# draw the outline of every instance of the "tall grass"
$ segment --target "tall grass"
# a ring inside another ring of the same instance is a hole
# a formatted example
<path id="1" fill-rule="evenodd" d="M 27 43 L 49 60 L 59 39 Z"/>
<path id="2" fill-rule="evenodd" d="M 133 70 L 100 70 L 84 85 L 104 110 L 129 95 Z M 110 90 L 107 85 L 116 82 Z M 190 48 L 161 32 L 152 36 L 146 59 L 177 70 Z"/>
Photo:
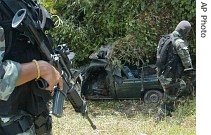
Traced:
<path id="1" fill-rule="evenodd" d="M 53 116 L 53 134 L 58 135 L 196 135 L 196 102 L 195 98 L 193 99 L 180 101 L 176 111 L 174 112 L 172 117 L 167 117 L 162 121 L 158 122 L 158 123 L 154 121 L 154 115 L 156 114 L 158 105 L 156 104 L 145 104 L 141 101 L 136 100 L 108 101 L 104 101 L 100 100 L 96 101 L 88 101 L 88 105 L 89 115 L 92 120 L 97 127 L 96 131 L 92 129 L 88 121 L 79 114 L 75 112 L 70 103 L 66 102 L 65 103 L 63 115 L 60 119 Z"/>

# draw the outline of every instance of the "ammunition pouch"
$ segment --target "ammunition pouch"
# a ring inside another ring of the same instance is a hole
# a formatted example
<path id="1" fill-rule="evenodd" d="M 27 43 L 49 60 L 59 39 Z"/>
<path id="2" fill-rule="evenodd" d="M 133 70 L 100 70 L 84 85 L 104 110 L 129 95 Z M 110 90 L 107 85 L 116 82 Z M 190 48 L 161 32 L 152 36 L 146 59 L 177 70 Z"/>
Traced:
<path id="1" fill-rule="evenodd" d="M 36 131 L 36 135 L 43 135 L 43 134 L 47 135 L 51 135 L 52 133 L 51 134 L 52 130 L 52 118 L 47 112 L 43 112 L 42 114 L 36 117 L 35 118 L 34 123 Z"/>
<path id="2" fill-rule="evenodd" d="M 32 117 L 28 114 L 24 113 L 26 112 L 21 111 L 16 114 L 7 116 L 7 117 L 0 116 L 0 134 L 3 135 L 3 134 L 8 135 L 14 135 L 19 133 L 23 133 L 30 130 L 34 130 L 29 132 L 31 133 L 35 133 L 33 125 L 33 121 Z"/>

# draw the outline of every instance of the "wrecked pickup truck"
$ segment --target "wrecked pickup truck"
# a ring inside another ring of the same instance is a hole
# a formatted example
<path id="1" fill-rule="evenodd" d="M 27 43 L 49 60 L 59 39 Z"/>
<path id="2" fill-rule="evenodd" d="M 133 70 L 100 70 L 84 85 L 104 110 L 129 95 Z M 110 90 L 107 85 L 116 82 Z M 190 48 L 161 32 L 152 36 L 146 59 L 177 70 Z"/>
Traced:
<path id="1" fill-rule="evenodd" d="M 101 99 L 140 99 L 147 103 L 157 103 L 162 99 L 163 95 L 163 90 L 157 78 L 156 71 L 156 67 L 153 65 L 142 64 L 142 66 L 138 67 L 131 67 L 126 65 L 119 67 L 113 66 L 111 60 L 112 50 L 111 46 L 107 45 L 101 47 L 99 51 L 90 55 L 91 62 L 82 72 L 83 81 L 82 88 L 82 93 L 86 99 L 96 100 Z"/>

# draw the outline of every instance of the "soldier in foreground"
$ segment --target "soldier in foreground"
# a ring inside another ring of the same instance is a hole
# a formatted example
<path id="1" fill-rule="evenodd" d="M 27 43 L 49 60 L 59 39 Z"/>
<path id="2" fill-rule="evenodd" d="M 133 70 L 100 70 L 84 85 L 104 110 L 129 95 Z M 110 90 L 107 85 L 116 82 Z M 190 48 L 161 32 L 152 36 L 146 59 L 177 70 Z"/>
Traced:
<path id="1" fill-rule="evenodd" d="M 13 16 L 10 16 L 10 12 L 5 5 L 3 1 L 1 1 L 0 16 L 0 135 L 23 135 L 50 135 L 52 127 L 52 119 L 49 113 L 49 109 L 48 102 L 51 97 L 51 93 L 56 85 L 58 85 L 62 91 L 63 87 L 63 81 L 61 76 L 59 72 L 50 64 L 42 59 L 37 46 L 32 43 L 27 41 L 23 35 L 18 35 L 18 32 L 12 28 L 12 22 Z M 40 78 L 43 78 L 48 83 L 48 87 L 44 89 L 40 89 L 36 84 L 36 80 Z M 19 1 L 14 0 L 10 4 L 14 5 L 18 4 Z M 32 0 L 25 4 L 31 5 L 36 2 Z M 33 9 L 33 6 L 30 7 Z"/>

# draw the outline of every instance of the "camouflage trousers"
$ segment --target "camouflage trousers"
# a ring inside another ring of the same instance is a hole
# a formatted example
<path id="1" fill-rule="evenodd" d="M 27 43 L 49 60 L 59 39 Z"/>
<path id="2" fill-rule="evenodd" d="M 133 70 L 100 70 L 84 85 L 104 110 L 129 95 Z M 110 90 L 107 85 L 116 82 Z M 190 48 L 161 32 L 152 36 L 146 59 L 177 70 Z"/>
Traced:
<path id="1" fill-rule="evenodd" d="M 162 75 L 158 77 L 159 80 L 163 88 L 164 92 L 164 96 L 162 102 L 161 100 L 161 105 L 158 111 L 158 113 L 162 113 L 166 116 L 171 116 L 171 111 L 172 113 L 175 109 L 175 102 L 176 100 L 180 95 L 182 93 L 185 91 L 186 91 L 186 85 L 185 81 L 179 78 L 175 78 L 165 77 Z"/>

